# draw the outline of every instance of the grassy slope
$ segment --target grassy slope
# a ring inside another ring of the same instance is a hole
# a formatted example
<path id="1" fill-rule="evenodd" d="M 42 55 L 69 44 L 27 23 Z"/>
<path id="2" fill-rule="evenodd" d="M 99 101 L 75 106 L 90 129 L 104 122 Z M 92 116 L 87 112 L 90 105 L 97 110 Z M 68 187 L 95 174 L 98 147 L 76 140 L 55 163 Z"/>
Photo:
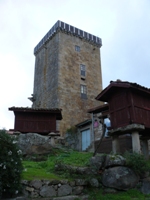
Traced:
<path id="1" fill-rule="evenodd" d="M 89 158 L 93 155 L 90 153 L 83 153 L 74 151 L 64 152 L 63 152 L 59 150 L 56 150 L 52 153 L 54 154 L 49 155 L 46 161 L 36 162 L 31 161 L 29 160 L 23 161 L 24 170 L 22 175 L 22 179 L 28 180 L 39 179 L 62 179 L 62 176 L 59 176 L 54 173 L 54 167 L 55 163 L 59 162 L 63 162 L 65 164 L 77 166 L 85 166 L 89 160 Z"/>
<path id="2" fill-rule="evenodd" d="M 22 179 L 28 180 L 39 179 L 55 179 L 59 180 L 64 179 L 65 176 L 59 175 L 57 175 L 54 171 L 54 167 L 55 163 L 60 162 L 64 163 L 65 164 L 77 166 L 86 166 L 88 163 L 89 159 L 92 155 L 92 153 L 87 153 L 72 151 L 66 151 L 66 152 L 58 150 L 54 150 L 52 154 L 48 156 L 46 161 L 36 162 L 31 161 L 29 160 L 23 161 L 24 170 L 22 175 Z M 99 189 L 92 189 L 91 191 L 89 190 L 86 192 L 90 194 L 89 200 L 100 200 L 98 199 L 107 200 L 133 200 L 131 199 L 138 200 L 136 199 L 145 200 L 150 200 L 150 195 L 144 195 L 135 189 L 129 190 L 126 192 L 119 192 L 116 194 L 107 194 L 103 193 L 103 191 Z"/>

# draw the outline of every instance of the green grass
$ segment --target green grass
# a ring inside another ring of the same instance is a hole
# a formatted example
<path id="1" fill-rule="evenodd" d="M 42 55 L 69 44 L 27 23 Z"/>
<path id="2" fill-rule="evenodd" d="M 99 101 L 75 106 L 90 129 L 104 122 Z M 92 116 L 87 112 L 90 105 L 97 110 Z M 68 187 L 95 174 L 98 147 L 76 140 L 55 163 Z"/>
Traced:
<path id="1" fill-rule="evenodd" d="M 42 167 L 42 164 L 44 164 L 44 162 L 39 162 L 39 163 L 31 161 L 23 161 L 24 170 L 22 174 L 22 179 L 27 180 L 39 179 L 43 179 L 47 180 L 46 179 L 50 180 L 51 179 L 55 179 L 59 180 L 60 178 L 60 177 L 56 175 L 52 172 L 45 166 L 46 167 Z"/>
<path id="2" fill-rule="evenodd" d="M 107 200 L 150 200 L 150 195 L 145 195 L 141 193 L 141 192 L 135 189 L 131 189 L 127 191 L 121 191 L 116 193 L 110 194 L 107 193 L 107 194 L 102 191 L 103 190 L 97 189 L 92 189 L 89 193 L 90 195 L 89 200 L 100 200 L 98 199 Z"/>
<path id="3" fill-rule="evenodd" d="M 24 170 L 22 174 L 22 179 L 28 180 L 39 179 L 56 179 L 60 180 L 62 178 L 66 178 L 64 172 L 62 175 L 58 175 L 55 173 L 54 172 L 54 167 L 57 162 L 59 162 L 70 165 L 79 166 L 86 166 L 88 163 L 89 159 L 92 155 L 92 153 L 82 153 L 70 150 L 71 151 L 54 150 L 53 153 L 47 156 L 47 160 L 45 161 L 38 162 L 34 162 L 30 160 L 24 160 L 23 162 Z"/>
<path id="4" fill-rule="evenodd" d="M 61 162 L 68 165 L 81 166 L 85 166 L 89 164 L 89 159 L 92 157 L 92 153 L 79 152 L 75 151 L 70 151 L 72 152 L 65 152 L 57 156 L 56 160 L 54 161 L 59 162 L 59 161 Z"/>

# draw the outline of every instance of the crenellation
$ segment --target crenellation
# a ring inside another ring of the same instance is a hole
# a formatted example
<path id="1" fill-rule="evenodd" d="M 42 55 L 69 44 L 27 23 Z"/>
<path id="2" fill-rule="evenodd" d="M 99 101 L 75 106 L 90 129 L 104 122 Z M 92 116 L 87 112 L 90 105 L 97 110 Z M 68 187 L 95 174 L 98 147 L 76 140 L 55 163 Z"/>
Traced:
<path id="1" fill-rule="evenodd" d="M 54 35 L 60 31 L 64 32 L 68 34 L 72 34 L 72 35 L 80 38 L 81 39 L 83 38 L 84 39 L 90 43 L 92 43 L 99 47 L 103 46 L 102 45 L 102 41 L 101 38 L 98 37 L 84 31 L 70 25 L 59 20 L 55 23 L 55 24 L 41 40 L 34 49 L 34 54 L 36 55 L 47 42 L 54 37 Z"/>

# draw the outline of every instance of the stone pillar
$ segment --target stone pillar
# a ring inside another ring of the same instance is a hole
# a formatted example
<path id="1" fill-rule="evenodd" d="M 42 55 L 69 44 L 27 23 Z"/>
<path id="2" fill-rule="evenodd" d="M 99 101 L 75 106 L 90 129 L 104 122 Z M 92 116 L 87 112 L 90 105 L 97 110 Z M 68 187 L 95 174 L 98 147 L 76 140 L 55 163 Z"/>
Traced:
<path id="1" fill-rule="evenodd" d="M 133 152 L 137 153 L 141 153 L 141 151 L 140 148 L 141 150 L 140 146 L 140 142 L 139 135 L 138 131 L 133 131 L 132 134 L 132 148 Z"/>
<path id="2" fill-rule="evenodd" d="M 113 136 L 112 137 L 112 149 L 113 153 L 116 153 L 114 154 L 119 153 L 120 153 L 120 149 L 119 140 L 119 136 L 115 135 Z"/>
<path id="3" fill-rule="evenodd" d="M 55 146 L 55 137 L 59 135 L 60 134 L 57 134 L 53 132 L 52 132 L 48 134 L 51 138 L 51 140 L 50 141 L 52 146 Z"/>
<path id="4" fill-rule="evenodd" d="M 149 153 L 148 144 L 148 140 L 146 139 L 142 140 L 141 139 L 142 152 L 145 158 L 148 159 L 149 159 Z"/>

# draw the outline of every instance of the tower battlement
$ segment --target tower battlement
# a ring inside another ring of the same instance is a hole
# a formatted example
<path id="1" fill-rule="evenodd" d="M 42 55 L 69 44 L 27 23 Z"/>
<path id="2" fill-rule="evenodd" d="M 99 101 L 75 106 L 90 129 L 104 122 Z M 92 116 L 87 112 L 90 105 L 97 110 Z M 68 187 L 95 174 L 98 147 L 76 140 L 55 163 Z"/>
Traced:
<path id="1" fill-rule="evenodd" d="M 80 29 L 68 24 L 63 22 L 59 20 L 54 24 L 54 25 L 48 32 L 41 40 L 34 49 L 34 54 L 36 55 L 39 50 L 40 52 L 40 50 L 45 44 L 46 43 L 53 37 L 56 32 L 60 30 L 71 34 L 77 37 L 82 38 L 89 42 L 90 43 L 91 43 L 99 47 L 103 46 L 102 45 L 102 41 L 101 38 L 98 37 L 91 34 Z"/>

